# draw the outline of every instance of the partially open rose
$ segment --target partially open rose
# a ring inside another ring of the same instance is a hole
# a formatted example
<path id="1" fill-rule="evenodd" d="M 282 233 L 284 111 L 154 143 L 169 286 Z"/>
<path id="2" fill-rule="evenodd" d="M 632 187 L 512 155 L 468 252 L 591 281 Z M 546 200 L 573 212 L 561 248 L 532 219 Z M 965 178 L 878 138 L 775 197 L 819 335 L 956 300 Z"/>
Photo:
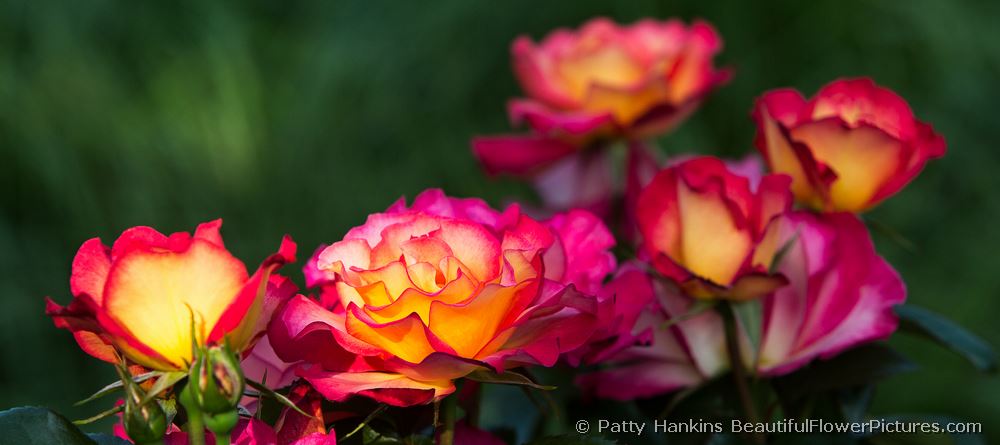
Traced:
<path id="1" fill-rule="evenodd" d="M 776 243 L 790 246 L 776 267 L 790 282 L 763 298 L 745 304 L 760 304 L 763 313 L 759 349 L 751 351 L 748 339 L 741 341 L 744 367 L 763 376 L 783 375 L 800 368 L 815 359 L 827 359 L 860 344 L 887 338 L 895 331 L 898 323 L 892 307 L 904 303 L 906 296 L 904 283 L 887 262 L 876 253 L 865 226 L 854 215 L 843 213 L 817 215 L 805 212 L 792 212 L 775 221 L 767 236 Z M 643 340 L 617 353 L 605 362 L 606 369 L 581 376 L 579 383 L 600 397 L 625 400 L 652 396 L 699 384 L 726 371 L 731 366 L 726 350 L 722 319 L 712 311 L 684 319 L 679 318 L 690 313 L 693 300 L 684 296 L 673 287 L 657 285 L 647 277 L 646 281 L 635 281 L 631 286 L 632 292 L 642 295 L 656 292 L 656 301 L 625 334 Z"/>
<path id="2" fill-rule="evenodd" d="M 836 80 L 824 87 L 808 102 L 796 90 L 782 89 L 766 92 L 758 101 L 752 114 L 759 127 L 755 144 L 767 160 L 772 171 L 790 175 L 793 179 L 792 190 L 799 201 L 822 211 L 838 211 L 861 212 L 869 209 L 900 190 L 920 172 L 928 160 L 943 156 L 946 149 L 944 140 L 927 124 L 917 120 L 906 102 L 890 90 L 877 86 L 869 79 Z"/>
<path id="3" fill-rule="evenodd" d="M 636 213 L 636 218 L 643 240 L 644 253 L 660 273 L 676 282 L 690 295 L 700 298 L 721 298 L 743 300 L 761 296 L 784 284 L 784 278 L 768 271 L 766 266 L 774 255 L 776 245 L 763 243 L 764 234 L 772 220 L 787 210 L 791 202 L 787 177 L 783 175 L 766 175 L 755 184 L 729 170 L 723 161 L 710 157 L 697 157 L 673 165 L 661 171 L 639 195 Z"/>
<path id="4" fill-rule="evenodd" d="M 66 308 L 48 300 L 46 311 L 57 326 L 71 330 L 84 351 L 102 360 L 116 362 L 116 350 L 135 363 L 151 369 L 167 371 L 185 370 L 192 359 L 192 345 L 218 344 L 227 338 L 234 351 L 246 351 L 264 331 L 273 311 L 280 302 L 293 294 L 296 288 L 287 279 L 272 274 L 278 267 L 294 260 L 296 246 L 288 236 L 283 239 L 279 251 L 265 260 L 253 275 L 248 274 L 243 262 L 232 256 L 225 248 L 220 233 L 221 219 L 199 225 L 194 235 L 182 232 L 167 236 L 149 227 L 135 227 L 123 232 L 110 249 L 97 238 L 90 239 L 81 246 L 73 262 L 70 284 L 74 299 Z"/>

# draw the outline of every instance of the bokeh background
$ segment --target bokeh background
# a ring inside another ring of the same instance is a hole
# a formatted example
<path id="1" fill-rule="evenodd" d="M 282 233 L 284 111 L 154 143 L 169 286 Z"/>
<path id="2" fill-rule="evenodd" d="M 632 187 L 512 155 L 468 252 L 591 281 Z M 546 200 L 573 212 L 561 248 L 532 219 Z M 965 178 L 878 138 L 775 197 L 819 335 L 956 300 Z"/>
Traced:
<path id="1" fill-rule="evenodd" d="M 509 65 L 509 42 L 520 33 L 538 38 L 553 27 L 576 26 L 597 14 L 628 22 L 644 17 L 702 17 L 714 23 L 726 41 L 719 62 L 736 68 L 735 80 L 717 92 L 680 130 L 657 141 L 665 153 L 698 152 L 738 157 L 750 149 L 754 129 L 748 115 L 754 97 L 770 87 L 794 86 L 809 94 L 834 77 L 867 75 L 905 96 L 920 118 L 930 122 L 948 139 L 949 155 L 935 162 L 904 192 L 870 214 L 914 242 L 913 252 L 876 233 L 879 250 L 897 267 L 909 285 L 910 300 L 945 314 L 1000 345 L 1000 233 L 1000 154 L 997 104 L 1000 99 L 1000 2 L 955 0 L 871 1 L 717 1 L 541 2 L 536 0 L 409 2 L 370 1 L 241 3 L 183 0 L 153 4 L 148 2 L 4 0 L 0 9 L 0 396 L 0 408 L 26 404 L 47 405 L 77 418 L 96 412 L 97 406 L 75 408 L 70 405 L 114 378 L 112 369 L 80 352 L 67 332 L 55 329 L 43 314 L 43 296 L 67 303 L 70 262 L 78 245 L 94 235 L 109 241 L 130 225 L 152 225 L 163 231 L 191 230 L 199 222 L 222 216 L 227 246 L 252 267 L 288 232 L 299 242 L 302 259 L 319 243 L 338 240 L 346 230 L 399 197 L 437 186 L 455 195 L 480 196 L 497 205 L 509 197 L 534 200 L 529 189 L 511 180 L 484 178 L 470 154 L 467 142 L 472 135 L 507 132 L 504 102 L 519 93 Z M 899 336 L 891 341 L 924 369 L 885 382 L 876 396 L 875 413 L 939 413 L 982 422 L 995 439 L 1000 425 L 1000 379 L 978 374 L 956 356 L 928 344 Z"/>

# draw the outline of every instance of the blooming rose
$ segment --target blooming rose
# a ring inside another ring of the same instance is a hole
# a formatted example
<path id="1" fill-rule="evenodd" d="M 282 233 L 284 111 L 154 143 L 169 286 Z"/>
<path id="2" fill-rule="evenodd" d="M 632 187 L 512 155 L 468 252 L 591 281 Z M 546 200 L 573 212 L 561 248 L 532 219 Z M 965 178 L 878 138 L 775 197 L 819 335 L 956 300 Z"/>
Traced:
<path id="1" fill-rule="evenodd" d="M 543 223 L 530 219 L 514 204 L 501 213 L 477 199 L 448 198 L 439 190 L 430 190 L 419 195 L 410 208 L 401 200 L 383 213 L 370 215 L 366 223 L 350 230 L 342 240 L 324 248 L 307 266 L 306 275 L 323 289 L 319 302 L 298 295 L 272 323 L 268 336 L 279 357 L 289 362 L 306 361 L 298 373 L 329 399 L 342 400 L 352 395 L 365 395 L 397 407 L 425 403 L 455 391 L 453 380 L 478 370 L 500 371 L 525 364 L 553 365 L 562 353 L 575 349 L 589 338 L 596 317 L 597 303 L 592 296 L 616 262 L 608 250 L 614 240 L 597 217 L 582 211 L 570 212 Z"/>
<path id="2" fill-rule="evenodd" d="M 215 344 L 227 339 L 234 351 L 245 351 L 262 334 L 276 305 L 296 290 L 289 280 L 271 273 L 281 266 L 294 260 L 295 244 L 288 236 L 284 237 L 278 252 L 266 259 L 251 277 L 242 263 L 225 249 L 219 230 L 223 221 L 216 220 L 197 226 L 194 236 L 181 232 L 167 236 L 149 227 L 136 227 L 126 230 L 109 249 L 96 237 L 83 244 L 74 258 L 70 283 L 74 300 L 65 308 L 47 299 L 47 312 L 58 327 L 69 329 L 83 350 L 104 361 L 117 362 L 116 349 L 135 363 L 152 369 L 168 371 L 185 370 L 192 359 L 192 323 L 194 323 L 197 344 Z"/>
<path id="3" fill-rule="evenodd" d="M 898 322 L 892 307 L 904 302 L 906 294 L 903 282 L 887 262 L 876 253 L 865 226 L 853 215 L 846 213 L 822 214 L 795 212 L 784 215 L 773 223 L 767 236 L 776 244 L 790 246 L 777 265 L 778 270 L 788 278 L 789 284 L 758 300 L 747 304 L 761 304 L 763 317 L 761 341 L 758 351 L 749 350 L 750 341 L 742 341 L 744 366 L 766 377 L 787 374 L 817 358 L 826 359 L 861 343 L 885 339 L 895 331 Z M 601 397 L 625 400 L 640 397 L 647 397 L 698 384 L 725 371 L 730 365 L 726 351 L 722 320 L 713 312 L 706 312 L 663 329 L 663 323 L 688 313 L 692 300 L 667 287 L 657 288 L 657 310 L 645 311 L 632 332 L 650 331 L 653 341 L 628 348 L 608 360 L 609 369 L 581 376 L 580 383 Z M 635 293 L 653 292 L 653 284 L 647 280 L 647 284 L 633 287 Z"/>
<path id="4" fill-rule="evenodd" d="M 600 204 L 606 197 L 611 174 L 604 155 L 600 153 L 586 153 L 583 148 L 603 139 L 641 140 L 668 131 L 693 111 L 706 95 L 729 78 L 729 71 L 714 69 L 712 59 L 721 48 L 721 40 L 712 26 L 699 20 L 688 26 L 677 20 L 664 21 L 644 20 L 628 26 L 620 26 L 607 19 L 599 18 L 586 23 L 578 31 L 556 30 L 537 44 L 524 35 L 513 42 L 512 51 L 514 71 L 527 98 L 512 100 L 507 108 L 514 124 L 528 123 L 533 135 L 484 137 L 473 140 L 473 150 L 488 173 L 533 174 L 545 168 L 538 187 L 548 199 L 564 206 Z M 559 179 L 545 179 L 550 174 Z"/>
<path id="5" fill-rule="evenodd" d="M 701 298 L 719 297 L 733 299 L 749 299 L 765 294 L 785 283 L 781 275 L 770 275 L 766 267 L 774 253 L 774 246 L 760 244 L 771 220 L 788 209 L 791 201 L 787 175 L 765 175 L 754 188 L 748 178 L 732 173 L 720 159 L 709 157 L 698 157 L 675 164 L 661 171 L 639 195 L 636 216 L 643 243 L 644 252 L 658 271 L 676 282 L 689 294 Z"/>
<path id="6" fill-rule="evenodd" d="M 869 78 L 834 81 L 820 90 L 815 97 L 807 101 L 795 90 L 781 89 L 768 92 L 758 99 L 753 113 L 758 129 L 755 144 L 767 160 L 772 171 L 787 174 L 793 178 L 792 189 L 798 200 L 819 210 L 859 212 L 869 209 L 900 190 L 920 172 L 927 161 L 945 155 L 945 141 L 929 125 L 917 120 L 906 102 L 890 90 L 875 85 Z"/>

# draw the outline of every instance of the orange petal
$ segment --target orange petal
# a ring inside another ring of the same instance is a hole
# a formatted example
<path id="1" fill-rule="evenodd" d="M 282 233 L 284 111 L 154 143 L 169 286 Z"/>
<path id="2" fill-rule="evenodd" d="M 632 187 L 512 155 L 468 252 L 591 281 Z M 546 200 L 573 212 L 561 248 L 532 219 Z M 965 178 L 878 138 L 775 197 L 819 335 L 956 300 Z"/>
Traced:
<path id="1" fill-rule="evenodd" d="M 400 297 L 391 304 L 379 308 L 365 307 L 365 312 L 375 321 L 379 323 L 385 323 L 397 320 L 416 313 L 425 324 L 429 323 L 431 303 L 437 301 L 448 304 L 456 304 L 466 301 L 474 295 L 477 290 L 474 282 L 465 275 L 460 275 L 459 278 L 449 283 L 439 292 L 435 294 L 427 294 L 415 289 L 408 289 L 402 293 Z"/>
<path id="2" fill-rule="evenodd" d="M 359 340 L 382 349 L 391 355 L 411 363 L 418 363 L 435 351 L 427 337 L 424 324 L 415 313 L 407 317 L 390 323 L 378 324 L 356 306 L 352 306 L 347 312 L 346 325 L 348 333 Z"/>
<path id="3" fill-rule="evenodd" d="M 404 264 L 398 261 L 390 263 L 379 269 L 373 270 L 358 271 L 357 273 L 364 284 L 375 284 L 380 282 L 384 284 L 385 290 L 388 294 L 389 302 L 393 301 L 397 298 L 407 289 L 416 287 L 410 279 Z M 374 299 L 370 300 L 366 298 L 367 304 L 376 305 L 388 304 L 388 302 L 382 303 Z M 362 295 L 367 297 L 364 292 L 359 289 Z"/>
<path id="4" fill-rule="evenodd" d="M 505 287 L 498 284 L 487 285 L 475 298 L 463 305 L 452 305 L 441 302 L 432 303 L 430 311 L 430 322 L 428 326 L 435 336 L 453 348 L 460 357 L 470 358 L 475 357 L 480 350 L 493 339 L 519 291 L 529 283 L 522 283 L 521 285 Z"/>

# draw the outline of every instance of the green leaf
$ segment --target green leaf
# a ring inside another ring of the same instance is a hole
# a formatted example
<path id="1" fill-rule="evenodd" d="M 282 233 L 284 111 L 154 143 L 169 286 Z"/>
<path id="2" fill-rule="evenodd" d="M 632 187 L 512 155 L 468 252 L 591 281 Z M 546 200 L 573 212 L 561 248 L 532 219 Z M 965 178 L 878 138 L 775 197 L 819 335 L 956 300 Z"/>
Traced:
<path id="1" fill-rule="evenodd" d="M 120 379 L 106 386 L 85 399 L 75 403 L 74 406 L 79 406 L 90 402 L 112 393 L 112 392 L 123 387 L 123 382 Z M 163 374 L 162 372 L 156 371 L 152 371 L 133 377 L 133 382 L 140 383 Z"/>
<path id="2" fill-rule="evenodd" d="M 853 388 L 847 388 L 839 390 L 836 398 L 841 414 L 846 421 L 853 422 L 863 422 L 873 397 L 875 386 L 871 384 L 867 384 Z"/>
<path id="3" fill-rule="evenodd" d="M 564 435 L 543 437 L 530 442 L 529 445 L 617 445 L 616 441 L 597 436 L 578 434 L 568 434 Z"/>
<path id="4" fill-rule="evenodd" d="M 366 424 L 362 430 L 362 443 L 365 445 L 400 445 L 402 442 L 396 434 L 387 434 L 379 431 Z"/>
<path id="5" fill-rule="evenodd" d="M 283 405 L 294 410 L 303 415 L 310 418 L 314 418 L 314 416 L 303 411 L 293 402 L 285 396 L 272 390 L 264 385 L 250 379 L 246 379 L 246 384 L 261 393 L 276 400 Z"/>
<path id="6" fill-rule="evenodd" d="M 489 371 L 476 371 L 467 376 L 468 379 L 482 383 L 487 383 L 523 386 L 547 391 L 556 389 L 556 387 L 537 384 L 525 375 L 512 371 L 507 371 L 503 373 L 497 373 Z"/>
<path id="7" fill-rule="evenodd" d="M 820 393 L 832 390 L 856 387 L 880 380 L 896 374 L 915 370 L 917 366 L 899 353 L 883 344 L 875 343 L 854 348 L 828 360 L 818 360 L 806 367 L 789 375 L 774 379 L 775 386 L 784 401 L 796 400 L 810 393 Z"/>
<path id="8" fill-rule="evenodd" d="M 95 442 L 62 416 L 48 409 L 39 407 L 20 407 L 0 412 L 0 443 L 5 444 L 30 445 L 94 445 Z"/>
<path id="9" fill-rule="evenodd" d="M 928 310 L 910 304 L 895 306 L 895 311 L 901 322 L 900 329 L 929 339 L 960 355 L 966 359 L 981 372 L 995 372 L 997 368 L 997 356 L 994 350 L 987 342 L 955 323 L 943 317 Z"/>
<path id="10" fill-rule="evenodd" d="M 77 420 L 73 421 L 74 424 L 79 425 L 85 425 L 105 418 L 123 411 L 124 407 L 124 404 L 120 404 L 99 413 L 91 417 L 84 419 Z"/>
<path id="11" fill-rule="evenodd" d="M 380 404 L 377 408 L 370 413 L 355 429 L 349 432 L 338 440 L 338 441 L 342 442 L 368 426 L 369 423 L 383 411 L 388 407 L 384 404 Z"/>
<path id="12" fill-rule="evenodd" d="M 115 436 L 106 434 L 88 434 L 88 437 L 99 445 L 132 445 L 131 443 L 125 440 Z"/>
<path id="13" fill-rule="evenodd" d="M 179 371 L 175 371 L 166 373 L 159 377 L 143 398 L 141 404 L 144 405 L 156 397 L 160 394 L 173 386 L 178 382 L 187 376 L 187 373 Z"/>
<path id="14" fill-rule="evenodd" d="M 762 332 L 762 309 L 759 299 L 756 299 L 743 302 L 736 302 L 730 303 L 735 317 L 739 321 L 739 325 L 747 336 L 750 342 L 751 350 L 754 356 L 749 358 L 751 363 L 757 363 L 757 352 L 759 349 Z"/>
<path id="15" fill-rule="evenodd" d="M 781 263 L 790 251 L 793 246 L 794 246 L 800 235 L 800 231 L 797 230 L 775 253 L 772 259 L 770 267 L 768 269 L 771 274 L 777 273 Z"/>
<path id="16" fill-rule="evenodd" d="M 687 312 L 667 320 L 660 324 L 660 329 L 667 329 L 677 324 L 692 318 L 705 312 L 715 307 L 718 301 L 713 299 L 697 299 L 691 306 Z"/>

